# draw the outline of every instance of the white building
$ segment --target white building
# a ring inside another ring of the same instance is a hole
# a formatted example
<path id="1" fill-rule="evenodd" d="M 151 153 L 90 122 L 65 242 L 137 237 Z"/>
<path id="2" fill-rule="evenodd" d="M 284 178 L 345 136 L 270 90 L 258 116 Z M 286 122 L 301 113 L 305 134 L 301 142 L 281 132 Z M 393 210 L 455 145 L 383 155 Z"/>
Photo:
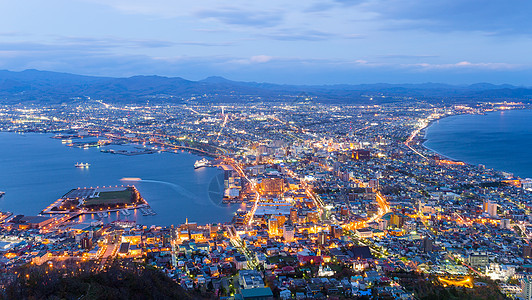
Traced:
<path id="1" fill-rule="evenodd" d="M 500 280 L 505 281 L 512 277 L 515 273 L 515 268 L 514 266 L 495 264 L 497 263 L 492 263 L 488 266 L 486 266 L 486 269 L 485 274 L 493 280 Z"/>
<path id="2" fill-rule="evenodd" d="M 527 277 L 526 277 L 521 280 L 521 287 L 522 291 L 521 294 L 521 298 L 527 300 L 531 300 L 532 298 L 532 281 Z"/>
<path id="3" fill-rule="evenodd" d="M 496 217 L 498 216 L 497 211 L 497 207 L 498 207 L 497 203 L 494 202 L 490 200 L 486 200 L 488 201 L 484 201 L 484 212 L 488 214 L 491 217 Z"/>
<path id="4" fill-rule="evenodd" d="M 521 182 L 522 188 L 528 190 L 532 190 L 532 180 L 531 178 L 527 178 L 523 180 L 521 180 Z"/>

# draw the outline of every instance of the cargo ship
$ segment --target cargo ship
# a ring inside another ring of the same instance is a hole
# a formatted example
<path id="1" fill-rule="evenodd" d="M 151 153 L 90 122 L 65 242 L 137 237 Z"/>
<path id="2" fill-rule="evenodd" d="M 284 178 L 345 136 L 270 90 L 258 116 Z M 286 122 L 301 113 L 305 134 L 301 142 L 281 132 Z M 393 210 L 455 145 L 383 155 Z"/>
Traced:
<path id="1" fill-rule="evenodd" d="M 88 163 L 77 163 L 76 162 L 75 167 L 80 168 L 86 168 L 90 167 L 90 164 Z"/>
<path id="2" fill-rule="evenodd" d="M 203 167 L 205 167 L 209 165 L 209 160 L 205 159 L 207 158 L 202 158 L 204 159 L 199 160 L 194 163 L 194 168 L 197 169 Z"/>

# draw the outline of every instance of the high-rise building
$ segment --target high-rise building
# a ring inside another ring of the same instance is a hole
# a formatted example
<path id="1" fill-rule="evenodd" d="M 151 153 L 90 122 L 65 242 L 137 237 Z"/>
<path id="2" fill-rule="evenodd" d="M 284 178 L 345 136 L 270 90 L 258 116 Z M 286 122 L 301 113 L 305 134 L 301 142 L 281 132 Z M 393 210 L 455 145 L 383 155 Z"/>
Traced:
<path id="1" fill-rule="evenodd" d="M 406 221 L 403 226 L 404 230 L 408 233 L 409 233 L 416 230 L 417 229 L 417 225 L 415 221 Z"/>
<path id="2" fill-rule="evenodd" d="M 298 220 L 298 216 L 297 209 L 293 208 L 290 211 L 290 221 L 295 224 Z"/>
<path id="3" fill-rule="evenodd" d="M 509 219 L 501 219 L 500 225 L 500 229 L 509 229 L 511 228 L 511 224 Z"/>
<path id="4" fill-rule="evenodd" d="M 468 257 L 468 264 L 474 267 L 484 267 L 488 265 L 489 263 L 489 258 L 487 253 L 483 252 L 471 252 Z"/>
<path id="5" fill-rule="evenodd" d="M 294 234 L 295 232 L 294 227 L 287 224 L 285 224 L 285 226 L 283 228 L 283 237 L 285 241 L 290 242 L 294 240 Z"/>
<path id="6" fill-rule="evenodd" d="M 498 207 L 497 203 L 494 202 L 490 200 L 485 200 L 483 204 L 484 212 L 488 214 L 491 217 L 496 217 L 498 216 L 497 211 L 497 207 Z"/>
<path id="7" fill-rule="evenodd" d="M 530 300 L 532 299 L 532 282 L 529 277 L 526 277 L 521 280 L 521 290 L 522 288 L 521 295 L 521 299 Z"/>
<path id="8" fill-rule="evenodd" d="M 370 179 L 369 182 L 369 187 L 375 190 L 378 190 L 379 188 L 379 180 L 377 179 Z"/>
<path id="9" fill-rule="evenodd" d="M 523 258 L 532 258 L 532 246 L 529 244 L 523 246 Z"/>
<path id="10" fill-rule="evenodd" d="M 342 227 L 341 227 L 338 225 L 332 225 L 330 230 L 331 234 L 331 237 L 336 238 L 340 238 L 343 232 Z"/>
<path id="11" fill-rule="evenodd" d="M 91 239 L 87 237 L 83 237 L 80 242 L 81 248 L 84 249 L 89 249 L 89 251 L 92 247 L 92 241 Z"/>
<path id="12" fill-rule="evenodd" d="M 268 220 L 268 231 L 270 235 L 276 235 L 278 234 L 278 230 L 279 226 L 278 225 L 278 219 L 273 217 Z"/>
<path id="13" fill-rule="evenodd" d="M 380 221 L 379 219 L 378 225 L 379 223 L 378 228 L 380 230 L 386 230 L 388 226 L 388 221 L 385 219 L 381 219 Z"/>
<path id="14" fill-rule="evenodd" d="M 322 231 L 321 230 L 318 234 L 318 238 L 317 243 L 320 245 L 324 245 L 326 242 L 326 236 L 327 236 L 326 232 Z"/>
<path id="15" fill-rule="evenodd" d="M 432 252 L 433 250 L 433 242 L 431 238 L 427 236 L 426 235 L 423 239 L 422 244 L 422 248 L 424 253 Z"/>
<path id="16" fill-rule="evenodd" d="M 404 215 L 400 214 L 395 214 L 395 213 L 391 215 L 390 221 L 390 225 L 395 226 L 398 228 L 402 228 L 404 221 Z"/>

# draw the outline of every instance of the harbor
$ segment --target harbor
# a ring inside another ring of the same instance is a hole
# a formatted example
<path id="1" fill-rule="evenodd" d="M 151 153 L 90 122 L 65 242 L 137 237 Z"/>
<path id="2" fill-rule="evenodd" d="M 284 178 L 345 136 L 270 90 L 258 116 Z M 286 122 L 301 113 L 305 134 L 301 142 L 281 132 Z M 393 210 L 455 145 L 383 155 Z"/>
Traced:
<path id="1" fill-rule="evenodd" d="M 149 206 L 147 202 L 141 196 L 137 189 L 133 186 L 115 186 L 113 187 L 79 188 L 71 190 L 56 201 L 41 211 L 41 215 L 51 215 L 84 214 L 95 214 L 101 218 L 105 218 L 108 213 L 117 211 L 126 216 L 132 215 L 128 209 L 142 209 L 143 214 L 152 215 L 156 214 Z"/>
<path id="2" fill-rule="evenodd" d="M 3 167 L 14 172 L 0 174 L 1 190 L 7 193 L 0 200 L 0 211 L 15 211 L 20 214 L 31 215 L 38 214 L 42 209 L 54 202 L 73 187 L 85 187 L 133 185 L 157 214 L 145 216 L 139 209 L 133 210 L 129 208 L 131 215 L 125 215 L 110 207 L 106 220 L 126 219 L 141 224 L 152 224 L 166 226 L 179 222 L 187 217 L 192 218 L 199 223 L 222 222 L 230 221 L 238 207 L 228 205 L 220 206 L 224 191 L 216 194 L 209 194 L 209 185 L 224 172 L 213 167 L 194 169 L 194 163 L 204 157 L 188 153 L 187 151 L 175 153 L 169 150 L 149 155 L 109 155 L 96 148 L 82 149 L 68 146 L 61 143 L 61 139 L 52 139 L 52 134 L 28 134 L 0 133 L 0 143 L 7 146 L 0 149 L 0 156 L 13 158 L 4 162 Z M 106 146 L 115 149 L 135 151 L 135 144 Z M 90 222 L 99 218 L 94 210 L 93 214 L 83 214 L 79 219 Z M 73 167 L 77 162 L 89 163 L 91 167 L 85 168 Z M 38 146 L 40 150 L 37 154 L 34 149 Z M 68 180 L 58 180 L 58 178 L 68 178 Z M 28 161 L 22 165 L 20 161 Z"/>

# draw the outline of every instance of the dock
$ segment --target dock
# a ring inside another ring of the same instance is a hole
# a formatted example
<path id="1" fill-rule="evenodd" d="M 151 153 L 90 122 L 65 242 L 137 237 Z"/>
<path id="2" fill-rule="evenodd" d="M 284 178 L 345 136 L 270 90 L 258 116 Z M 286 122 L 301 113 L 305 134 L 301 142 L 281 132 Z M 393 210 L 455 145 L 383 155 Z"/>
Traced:
<path id="1" fill-rule="evenodd" d="M 145 207 L 140 208 L 141 212 L 142 212 L 143 216 L 150 216 L 157 215 L 157 214 L 151 207 L 147 206 Z"/>

